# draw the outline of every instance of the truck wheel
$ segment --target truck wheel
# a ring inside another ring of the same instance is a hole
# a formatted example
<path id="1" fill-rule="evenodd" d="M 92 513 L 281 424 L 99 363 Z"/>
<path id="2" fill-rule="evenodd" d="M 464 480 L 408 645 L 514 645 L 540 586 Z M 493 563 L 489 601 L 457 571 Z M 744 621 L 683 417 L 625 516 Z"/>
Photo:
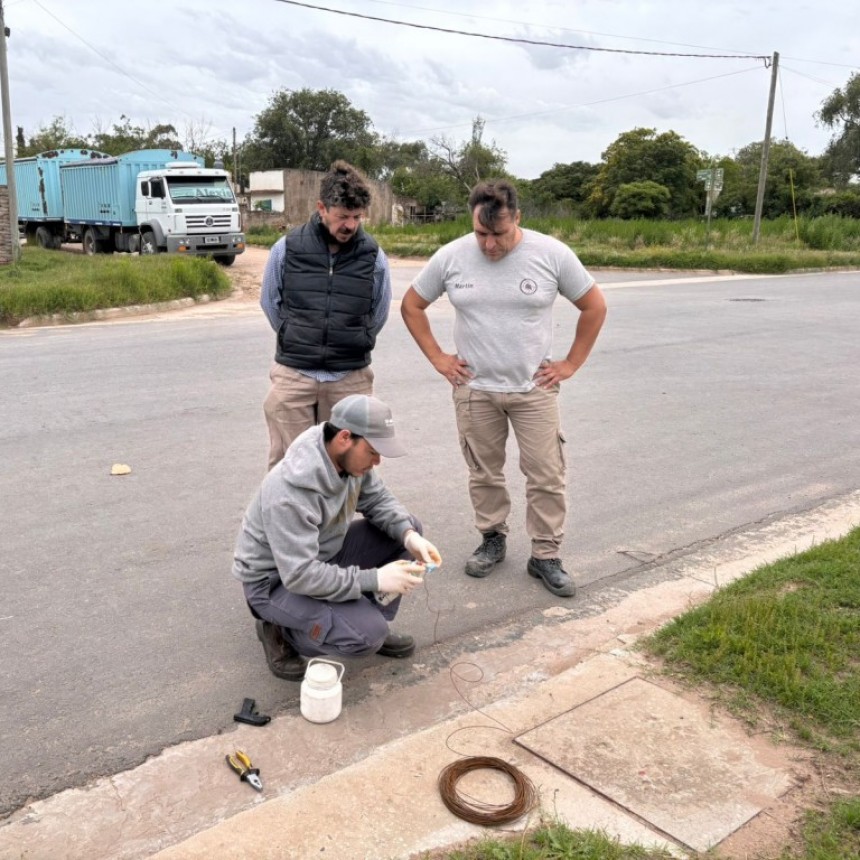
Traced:
<path id="1" fill-rule="evenodd" d="M 216 262 L 225 267 L 232 266 L 235 261 L 235 255 L 213 255 L 213 258 Z"/>
<path id="2" fill-rule="evenodd" d="M 159 250 L 154 233 L 148 230 L 144 230 L 141 235 L 140 252 L 141 255 L 151 255 L 158 254 Z"/>
<path id="3" fill-rule="evenodd" d="M 41 248 L 50 249 L 54 248 L 53 241 L 53 236 L 50 230 L 43 226 L 39 226 L 36 231 L 36 241 Z"/>
<path id="4" fill-rule="evenodd" d="M 103 243 L 98 238 L 93 228 L 87 228 L 83 235 L 82 242 L 84 254 L 90 256 L 99 253 L 103 253 Z"/>

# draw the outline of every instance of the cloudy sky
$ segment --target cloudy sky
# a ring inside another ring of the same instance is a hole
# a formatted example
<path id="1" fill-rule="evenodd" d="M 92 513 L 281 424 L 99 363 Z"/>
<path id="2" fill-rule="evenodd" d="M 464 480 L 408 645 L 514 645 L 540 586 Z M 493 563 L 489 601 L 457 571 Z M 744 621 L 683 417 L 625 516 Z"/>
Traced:
<path id="1" fill-rule="evenodd" d="M 860 69 L 860 3 L 850 0 L 777 2 L 660 0 L 535 0 L 529 3 L 462 0 L 310 0 L 304 5 L 275 0 L 3 0 L 6 24 L 13 31 L 7 47 L 13 127 L 23 126 L 27 137 L 59 115 L 81 135 L 112 126 L 125 113 L 135 125 L 174 124 L 182 137 L 189 128 L 231 141 L 234 127 L 240 143 L 276 89 L 337 89 L 370 117 L 377 133 L 401 140 L 440 138 L 465 141 L 476 116 L 486 119 L 485 138 L 505 150 L 512 174 L 532 179 L 556 163 L 595 162 L 619 134 L 639 126 L 674 131 L 710 154 L 728 154 L 763 137 L 771 72 L 759 57 L 781 54 L 772 133 L 817 156 L 825 148 L 830 132 L 817 126 L 813 115 L 827 96 Z M 728 58 L 672 55 L 729 54 Z M 408 22 L 419 28 L 369 18 Z"/>

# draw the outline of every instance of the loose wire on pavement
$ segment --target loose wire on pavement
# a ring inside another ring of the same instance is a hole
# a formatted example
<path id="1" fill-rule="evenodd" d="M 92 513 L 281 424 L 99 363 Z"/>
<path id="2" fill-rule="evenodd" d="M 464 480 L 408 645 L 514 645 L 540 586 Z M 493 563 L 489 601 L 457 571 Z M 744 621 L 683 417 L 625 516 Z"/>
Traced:
<path id="1" fill-rule="evenodd" d="M 532 782 L 521 770 L 499 758 L 488 756 L 472 756 L 461 759 L 450 764 L 441 771 L 438 780 L 438 786 L 443 802 L 450 811 L 462 819 L 475 824 L 492 825 L 512 822 L 530 811 L 536 804 L 536 793 Z M 487 769 L 499 771 L 507 775 L 514 784 L 514 798 L 509 804 L 491 804 L 458 794 L 457 783 L 462 777 L 471 772 L 480 769 Z"/>
<path id="2" fill-rule="evenodd" d="M 452 737 L 462 731 L 478 728 L 489 728 L 512 735 L 513 730 L 472 703 L 459 688 L 455 679 L 478 684 L 483 678 L 483 670 L 475 662 L 461 661 L 449 667 L 453 688 L 468 706 L 496 724 L 496 726 L 467 726 L 457 729 L 446 737 L 446 746 L 461 758 L 448 765 L 440 772 L 437 783 L 443 803 L 451 812 L 467 822 L 482 825 L 498 825 L 514 821 L 531 811 L 537 804 L 537 792 L 529 777 L 515 766 L 497 757 L 491 756 L 467 756 L 453 748 L 450 743 Z M 505 774 L 513 784 L 514 796 L 509 804 L 491 804 L 458 792 L 458 783 L 461 778 L 475 770 L 493 770 Z M 439 650 L 437 631 L 442 610 L 435 610 L 430 605 L 430 594 L 425 581 L 428 609 L 436 614 L 432 644 Z M 462 666 L 471 666 L 478 670 L 479 676 L 474 680 L 467 679 L 457 670 Z"/>

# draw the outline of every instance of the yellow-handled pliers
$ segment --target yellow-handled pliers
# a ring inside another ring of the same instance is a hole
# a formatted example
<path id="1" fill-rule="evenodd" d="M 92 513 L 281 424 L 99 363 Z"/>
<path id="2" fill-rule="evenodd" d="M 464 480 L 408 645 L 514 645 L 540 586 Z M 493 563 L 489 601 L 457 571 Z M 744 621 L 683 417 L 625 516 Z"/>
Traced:
<path id="1" fill-rule="evenodd" d="M 258 791 L 262 791 L 263 787 L 262 783 L 259 777 L 259 769 L 253 767 L 250 758 L 243 752 L 238 750 L 232 755 L 226 755 L 225 758 L 228 764 L 239 776 L 241 780 L 249 783 L 252 787 Z"/>

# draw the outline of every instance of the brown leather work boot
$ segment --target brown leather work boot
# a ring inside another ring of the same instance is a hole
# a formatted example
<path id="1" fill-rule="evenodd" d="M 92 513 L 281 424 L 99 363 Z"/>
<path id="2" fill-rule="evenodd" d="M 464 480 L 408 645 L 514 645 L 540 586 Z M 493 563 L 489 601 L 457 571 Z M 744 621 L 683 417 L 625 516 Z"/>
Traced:
<path id="1" fill-rule="evenodd" d="M 279 627 L 269 622 L 257 620 L 256 625 L 257 635 L 263 645 L 267 664 L 271 671 L 276 677 L 290 681 L 299 682 L 303 680 L 306 666 L 306 662 L 283 636 Z"/>

